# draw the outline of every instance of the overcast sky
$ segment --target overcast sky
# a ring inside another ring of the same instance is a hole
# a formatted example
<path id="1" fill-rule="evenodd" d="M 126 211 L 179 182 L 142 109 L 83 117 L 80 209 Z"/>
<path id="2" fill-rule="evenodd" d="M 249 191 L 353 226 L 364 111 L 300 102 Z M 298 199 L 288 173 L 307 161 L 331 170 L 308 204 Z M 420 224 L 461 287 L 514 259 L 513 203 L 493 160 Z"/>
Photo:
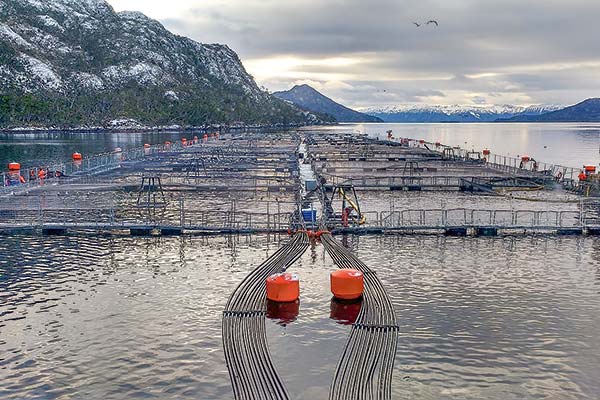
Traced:
<path id="1" fill-rule="evenodd" d="M 589 97 L 600 97 L 600 0 L 108 0 L 116 10 L 136 10 L 160 21 L 170 30 L 204 43 L 225 43 L 238 53 L 247 69 L 261 85 L 272 91 L 286 89 L 297 83 L 308 83 L 334 99 L 356 108 L 413 103 L 438 104 L 571 104 Z M 416 27 L 412 22 L 425 22 L 431 19 L 438 20 L 439 28 L 432 24 Z"/>

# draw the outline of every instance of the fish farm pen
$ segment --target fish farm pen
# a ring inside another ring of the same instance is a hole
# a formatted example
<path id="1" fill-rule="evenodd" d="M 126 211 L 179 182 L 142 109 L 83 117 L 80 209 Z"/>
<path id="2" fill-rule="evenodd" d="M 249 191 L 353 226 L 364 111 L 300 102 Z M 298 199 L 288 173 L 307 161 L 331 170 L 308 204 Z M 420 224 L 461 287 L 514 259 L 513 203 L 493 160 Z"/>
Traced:
<path id="1" fill-rule="evenodd" d="M 284 378 L 280 376 L 268 350 L 266 320 L 270 309 L 284 307 L 271 304 L 270 290 L 290 289 L 284 286 L 268 286 L 272 276 L 289 281 L 274 281 L 273 285 L 297 285 L 297 279 L 284 273 L 314 244 L 319 241 L 340 271 L 347 271 L 343 279 L 360 279 L 360 306 L 335 369 L 329 393 L 329 399 L 390 399 L 399 327 L 390 297 L 376 272 L 334 237 L 340 234 L 437 234 L 454 236 L 547 233 L 563 235 L 600 234 L 600 222 L 594 175 L 581 179 L 572 168 L 541 163 L 528 157 L 517 159 L 492 154 L 490 150 L 472 151 L 412 139 L 380 140 L 361 135 L 303 129 L 283 133 L 234 132 L 126 149 L 88 157 L 75 153 L 71 161 L 40 168 L 27 168 L 12 162 L 0 188 L 0 232 L 7 234 L 67 235 L 80 232 L 107 235 L 209 235 L 271 233 L 286 236 L 278 250 L 248 274 L 231 294 L 222 315 L 222 344 L 235 399 L 290 399 Z M 293 316 L 299 302 L 284 303 Z"/>
<path id="2" fill-rule="evenodd" d="M 249 132 L 207 135 L 176 143 L 168 142 L 88 157 L 83 157 L 43 168 L 17 169 L 3 173 L 3 184 L 0 188 L 0 232 L 36 232 L 51 234 L 84 231 L 135 235 L 162 234 L 285 233 L 305 229 L 326 229 L 332 232 L 381 233 L 436 233 L 453 235 L 549 232 L 567 234 L 581 233 L 594 234 L 600 229 L 597 203 L 590 194 L 591 180 L 579 182 L 572 168 L 495 155 L 485 149 L 478 152 L 410 139 L 382 140 L 350 134 L 300 130 L 280 133 Z"/>

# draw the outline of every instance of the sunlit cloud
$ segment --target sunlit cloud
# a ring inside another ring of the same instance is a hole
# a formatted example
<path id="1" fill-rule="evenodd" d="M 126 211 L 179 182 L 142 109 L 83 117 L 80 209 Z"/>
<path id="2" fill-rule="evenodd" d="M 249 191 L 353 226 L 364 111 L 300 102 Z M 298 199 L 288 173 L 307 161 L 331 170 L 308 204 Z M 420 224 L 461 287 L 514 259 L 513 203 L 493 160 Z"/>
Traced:
<path id="1" fill-rule="evenodd" d="M 597 17 L 600 13 L 600 3 L 587 0 L 502 0 L 492 1 L 470 0 L 351 0 L 325 2 L 318 0 L 184 0 L 107 0 L 118 10 L 139 10 L 160 21 L 170 30 L 204 43 L 225 43 L 238 53 L 247 69 L 259 83 L 272 91 L 286 89 L 298 82 L 307 82 L 330 97 L 354 107 L 362 107 L 408 103 L 517 104 L 522 105 L 546 103 L 570 104 L 600 94 L 600 43 L 597 39 Z M 416 28 L 411 22 L 430 19 L 436 18 L 441 26 Z"/>

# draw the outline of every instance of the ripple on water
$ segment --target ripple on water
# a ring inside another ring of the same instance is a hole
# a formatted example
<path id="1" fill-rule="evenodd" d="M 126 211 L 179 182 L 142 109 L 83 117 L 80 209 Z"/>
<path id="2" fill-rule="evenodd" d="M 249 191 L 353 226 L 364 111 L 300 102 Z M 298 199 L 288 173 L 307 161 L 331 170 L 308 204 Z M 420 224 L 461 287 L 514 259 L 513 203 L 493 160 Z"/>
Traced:
<path id="1" fill-rule="evenodd" d="M 85 236 L 44 238 L 23 236 L 0 241 L 0 399 L 71 398 L 100 399 L 171 398 L 231 399 L 232 395 L 221 345 L 221 313 L 230 293 L 245 275 L 278 247 L 273 237 L 102 238 Z M 393 388 L 395 398 L 451 399 L 592 398 L 600 391 L 600 319 L 600 240 L 593 238 L 528 237 L 452 238 L 429 236 L 351 236 L 339 238 L 378 273 L 392 298 L 401 325 Z M 310 248 L 292 269 L 300 274 L 302 295 L 295 322 L 267 321 L 267 333 L 274 362 L 294 399 L 326 399 L 334 369 L 350 328 L 332 319 L 328 275 L 335 267 L 321 246 Z"/>

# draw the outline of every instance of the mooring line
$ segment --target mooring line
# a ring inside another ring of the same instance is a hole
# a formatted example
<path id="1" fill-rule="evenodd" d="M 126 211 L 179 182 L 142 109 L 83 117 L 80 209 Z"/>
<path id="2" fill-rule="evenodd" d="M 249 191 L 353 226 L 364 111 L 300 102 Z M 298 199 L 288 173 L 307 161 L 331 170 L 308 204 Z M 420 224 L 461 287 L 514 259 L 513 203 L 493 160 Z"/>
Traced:
<path id="1" fill-rule="evenodd" d="M 383 285 L 375 273 L 362 262 L 350 251 L 337 242 L 329 233 L 321 235 L 321 241 L 336 265 L 340 268 L 352 268 L 363 272 L 365 285 L 361 309 L 356 321 L 352 326 L 349 336 L 338 364 L 331 384 L 329 396 L 329 400 L 346 400 L 350 399 L 371 400 L 390 400 L 393 368 L 396 351 L 398 326 L 392 302 Z"/>
<path id="2" fill-rule="evenodd" d="M 266 315 L 266 297 L 265 281 L 267 277 L 275 273 L 283 272 L 299 258 L 305 252 L 309 245 L 309 239 L 306 233 L 300 232 L 295 235 L 264 262 L 244 278 L 231 295 L 223 312 L 222 331 L 223 348 L 235 399 L 244 400 L 270 399 L 275 400 L 288 400 L 289 396 L 285 387 L 272 362 L 267 344 L 265 319 Z"/>

